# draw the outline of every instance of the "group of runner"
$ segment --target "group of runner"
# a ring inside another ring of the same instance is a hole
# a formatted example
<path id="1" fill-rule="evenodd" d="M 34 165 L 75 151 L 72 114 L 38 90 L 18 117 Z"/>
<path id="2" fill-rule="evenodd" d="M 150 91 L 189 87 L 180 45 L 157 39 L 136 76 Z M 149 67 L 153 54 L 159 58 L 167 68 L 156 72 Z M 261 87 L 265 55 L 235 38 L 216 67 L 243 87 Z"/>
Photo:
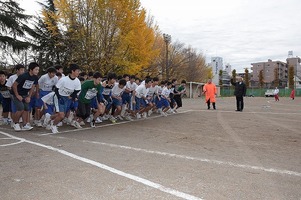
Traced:
<path id="1" fill-rule="evenodd" d="M 88 123 L 93 127 L 104 120 L 110 120 L 113 124 L 118 120 L 129 120 L 145 118 L 156 112 L 163 116 L 167 116 L 168 113 L 175 113 L 178 108 L 182 107 L 182 96 L 186 93 L 185 80 L 178 84 L 176 79 L 169 81 L 161 81 L 156 77 L 152 78 L 148 76 L 142 81 L 133 75 L 124 74 L 123 76 L 118 76 L 114 73 L 108 73 L 105 77 L 99 72 L 92 72 L 86 73 L 81 71 L 79 66 L 75 64 L 70 64 L 68 75 L 64 75 L 62 66 L 58 65 L 47 69 L 46 73 L 40 77 L 38 76 L 40 68 L 37 63 L 33 62 L 28 65 L 28 69 L 25 73 L 25 66 L 19 64 L 15 66 L 16 74 L 9 75 L 4 71 L 0 71 L 0 101 L 3 107 L 1 123 L 6 125 L 10 124 L 15 131 L 29 130 L 33 129 L 33 125 L 39 127 L 44 127 L 54 133 L 58 133 L 58 126 L 62 126 L 64 123 L 79 128 Z"/>

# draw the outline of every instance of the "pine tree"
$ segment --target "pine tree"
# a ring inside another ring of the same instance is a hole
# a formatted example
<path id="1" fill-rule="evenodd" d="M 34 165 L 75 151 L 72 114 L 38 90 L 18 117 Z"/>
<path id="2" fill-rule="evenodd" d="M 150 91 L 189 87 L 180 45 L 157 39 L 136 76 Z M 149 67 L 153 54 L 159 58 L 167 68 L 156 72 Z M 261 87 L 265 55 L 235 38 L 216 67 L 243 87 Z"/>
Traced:
<path id="1" fill-rule="evenodd" d="M 16 1 L 12 0 L 0 0 L 0 44 L 4 45 L 1 47 L 3 48 L 12 47 L 13 51 L 17 51 L 25 49 L 26 49 L 32 44 L 29 42 L 24 40 L 26 37 L 26 33 L 31 32 L 33 32 L 31 28 L 27 26 L 27 20 L 31 17 L 22 13 L 25 11 L 23 9 L 19 7 L 19 5 Z"/>

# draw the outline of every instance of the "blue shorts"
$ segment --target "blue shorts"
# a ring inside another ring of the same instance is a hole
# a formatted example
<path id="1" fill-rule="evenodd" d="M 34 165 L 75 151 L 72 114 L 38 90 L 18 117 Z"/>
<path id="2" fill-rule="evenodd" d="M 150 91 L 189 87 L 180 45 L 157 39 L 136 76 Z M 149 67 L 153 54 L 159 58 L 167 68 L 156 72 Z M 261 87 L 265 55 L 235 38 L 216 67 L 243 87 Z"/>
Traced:
<path id="1" fill-rule="evenodd" d="M 17 111 L 16 106 L 13 101 L 12 99 L 11 102 L 11 113 L 16 113 Z"/>
<path id="2" fill-rule="evenodd" d="M 57 112 L 62 112 L 67 113 L 70 109 L 70 105 L 71 107 L 72 100 L 67 97 L 62 96 L 58 99 L 56 95 L 54 97 L 54 103 L 56 111 Z"/>
<path id="3" fill-rule="evenodd" d="M 3 98 L 2 101 L 3 113 L 11 112 L 11 98 Z"/>
<path id="4" fill-rule="evenodd" d="M 158 102 L 157 107 L 157 108 L 168 107 L 170 106 L 169 101 L 167 99 L 163 98 L 160 98 L 162 99 Z"/>
<path id="5" fill-rule="evenodd" d="M 43 97 L 53 91 L 46 91 L 40 90 L 39 95 L 39 99 L 37 99 L 35 103 L 35 107 L 40 108 L 44 105 L 44 101 L 43 103 L 42 98 Z"/>
<path id="6" fill-rule="evenodd" d="M 122 104 L 129 104 L 130 106 L 131 102 L 131 97 L 132 97 L 131 93 L 123 92 L 122 97 L 121 95 L 122 99 Z"/>
<path id="7" fill-rule="evenodd" d="M 70 100 L 71 102 L 69 108 L 68 110 L 67 108 L 67 112 L 69 112 L 71 110 L 72 111 L 76 111 L 78 107 L 78 101 Z"/>
<path id="8" fill-rule="evenodd" d="M 122 106 L 122 100 L 120 100 L 116 98 L 112 98 L 113 101 L 112 104 L 113 105 L 117 107 L 118 106 Z"/>
<path id="9" fill-rule="evenodd" d="M 142 98 L 135 97 L 136 105 L 135 110 L 140 110 L 141 107 L 146 107 L 147 105 L 146 101 Z"/>
<path id="10" fill-rule="evenodd" d="M 112 106 L 112 101 L 110 97 L 112 96 L 107 95 L 103 95 L 105 100 L 109 103 L 106 105 L 106 110 L 110 110 Z"/>
<path id="11" fill-rule="evenodd" d="M 91 98 L 90 107 L 94 109 L 98 109 L 98 102 L 96 97 L 95 96 L 92 100 Z"/>
<path id="12" fill-rule="evenodd" d="M 32 111 L 33 108 L 34 110 L 37 99 L 34 95 L 33 98 L 32 96 L 29 104 L 29 111 Z"/>

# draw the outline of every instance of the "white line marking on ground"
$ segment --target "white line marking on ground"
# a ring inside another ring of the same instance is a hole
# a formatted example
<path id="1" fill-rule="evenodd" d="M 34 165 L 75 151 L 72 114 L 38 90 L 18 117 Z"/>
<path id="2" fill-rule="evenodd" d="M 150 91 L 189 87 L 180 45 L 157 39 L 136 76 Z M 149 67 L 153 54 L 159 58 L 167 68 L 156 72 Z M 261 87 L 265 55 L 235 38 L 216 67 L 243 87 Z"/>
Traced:
<path id="1" fill-rule="evenodd" d="M 156 119 L 154 118 L 164 117 L 160 115 L 155 115 L 157 116 L 148 117 L 145 119 L 140 119 L 132 121 L 122 121 L 114 123 L 99 125 L 96 126 L 96 128 L 100 128 L 109 126 L 113 126 L 121 124 L 129 123 L 133 122 L 142 121 L 150 119 Z M 63 131 L 59 131 L 59 133 L 51 133 L 39 134 L 39 136 L 43 136 L 52 135 L 63 133 L 75 132 L 80 131 L 89 130 L 96 129 L 91 127 L 87 127 L 85 128 L 78 129 L 74 129 Z M 173 115 L 180 114 L 193 111 L 194 110 L 184 110 L 186 111 L 182 111 L 174 114 L 170 114 Z"/>
<path id="2" fill-rule="evenodd" d="M 80 156 L 74 154 L 57 148 L 28 140 L 27 140 L 23 138 L 19 138 L 4 132 L 0 131 L 1 134 L 5 135 L 14 139 L 18 140 L 31 144 L 51 150 L 62 154 L 72 158 L 92 165 L 105 170 L 109 171 L 113 173 L 143 184 L 150 187 L 154 188 L 166 193 L 185 199 L 190 200 L 202 200 L 201 198 L 194 196 L 169 188 L 157 183 L 148 180 L 122 171 L 116 169 L 100 163 Z"/>
<path id="3" fill-rule="evenodd" d="M 0 147 L 5 147 L 15 145 L 23 142 L 24 141 L 20 141 L 16 142 L 7 144 L 4 144 L 0 145 Z M 14 140 L 16 139 L 10 138 L 0 138 L 0 140 Z"/>
<path id="4" fill-rule="evenodd" d="M 270 168 L 267 168 L 255 166 L 241 164 L 237 164 L 232 162 L 227 162 L 215 160 L 211 160 L 207 159 L 194 157 L 182 155 L 180 155 L 164 152 L 150 150 L 132 147 L 120 145 L 104 143 L 100 142 L 91 141 L 83 140 L 83 142 L 91 143 L 95 144 L 99 144 L 111 147 L 126 149 L 131 150 L 138 151 L 146 153 L 155 154 L 172 157 L 190 160 L 198 161 L 216 164 L 222 165 L 226 165 L 236 167 L 247 169 L 258 170 L 280 174 L 287 175 L 297 176 L 301 177 L 301 173 L 287 170 L 282 170 Z M 65 137 L 60 137 L 63 138 Z"/>

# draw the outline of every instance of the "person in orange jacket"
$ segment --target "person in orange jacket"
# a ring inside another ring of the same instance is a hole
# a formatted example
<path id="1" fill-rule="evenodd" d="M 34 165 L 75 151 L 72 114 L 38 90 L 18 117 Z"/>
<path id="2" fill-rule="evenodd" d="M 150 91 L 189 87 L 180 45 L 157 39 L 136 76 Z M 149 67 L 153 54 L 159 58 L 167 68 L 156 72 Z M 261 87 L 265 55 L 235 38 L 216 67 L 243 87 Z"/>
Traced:
<path id="1" fill-rule="evenodd" d="M 204 85 L 203 90 L 203 94 L 205 94 L 205 100 L 207 104 L 209 110 L 210 108 L 210 103 L 212 103 L 213 109 L 216 109 L 216 97 L 217 91 L 216 87 L 214 83 L 213 84 L 211 79 L 208 79 L 207 83 Z"/>

